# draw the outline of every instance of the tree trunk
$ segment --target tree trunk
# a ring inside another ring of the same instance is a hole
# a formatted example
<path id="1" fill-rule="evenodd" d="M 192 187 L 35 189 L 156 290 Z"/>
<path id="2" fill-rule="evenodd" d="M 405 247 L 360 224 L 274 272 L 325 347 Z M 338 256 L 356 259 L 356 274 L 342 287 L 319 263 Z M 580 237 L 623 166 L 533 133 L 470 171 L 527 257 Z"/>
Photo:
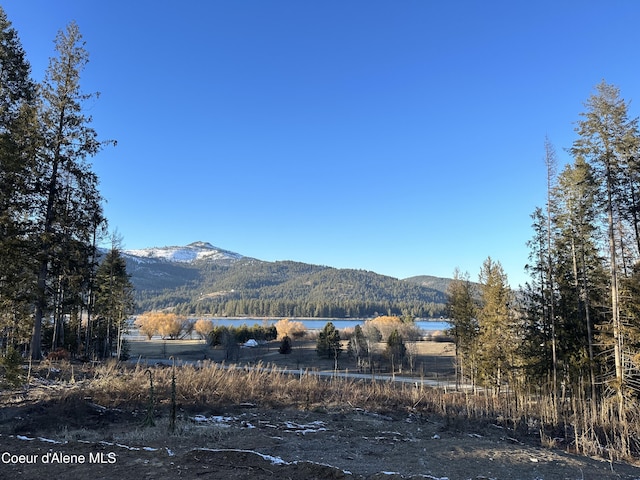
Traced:
<path id="1" fill-rule="evenodd" d="M 618 273 L 617 269 L 615 237 L 613 207 L 612 182 L 613 184 L 610 162 L 607 157 L 606 162 L 607 209 L 610 265 L 611 301 L 614 351 L 615 372 L 619 404 L 619 413 L 620 419 L 623 423 L 626 417 L 625 410 L 623 388 L 624 381 L 622 343 L 622 332 L 620 320 L 620 315 L 618 299 Z"/>
<path id="2" fill-rule="evenodd" d="M 46 307 L 46 279 L 48 275 L 48 262 L 42 260 L 39 270 L 37 284 L 37 298 L 35 306 L 34 323 L 30 347 L 30 358 L 33 360 L 42 360 L 41 336 L 42 326 L 42 321 Z"/>

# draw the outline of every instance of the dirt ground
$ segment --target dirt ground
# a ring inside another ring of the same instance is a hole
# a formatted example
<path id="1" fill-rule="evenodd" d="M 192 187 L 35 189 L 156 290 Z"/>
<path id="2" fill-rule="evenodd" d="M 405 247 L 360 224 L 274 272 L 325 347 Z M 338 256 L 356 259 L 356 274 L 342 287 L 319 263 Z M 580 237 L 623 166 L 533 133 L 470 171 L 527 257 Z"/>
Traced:
<path id="1" fill-rule="evenodd" d="M 118 410 L 106 410 L 81 400 L 51 405 L 29 404 L 2 407 L 0 429 L 0 478 L 38 479 L 43 478 L 140 480 L 145 479 L 205 478 L 224 479 L 376 479 L 380 478 L 447 479 L 521 479 L 534 480 L 571 479 L 640 479 L 640 468 L 625 464 L 615 464 L 524 444 L 510 437 L 509 432 L 492 425 L 460 430 L 437 419 L 404 414 L 376 414 L 364 411 L 306 412 L 292 410 L 266 411 L 248 406 L 229 407 L 223 411 L 181 412 L 175 432 L 170 434 L 166 418 L 157 418 L 155 427 L 142 428 L 139 414 Z"/>
<path id="2" fill-rule="evenodd" d="M 175 429 L 171 432 L 167 411 L 159 411 L 152 427 L 142 427 L 143 412 L 124 408 L 110 409 L 92 403 L 91 399 L 67 394 L 62 386 L 44 382 L 19 393 L 3 391 L 0 397 L 0 478 L 39 479 L 43 478 L 140 480 L 145 479 L 326 479 L 446 479 L 453 480 L 508 479 L 541 480 L 566 479 L 587 480 L 640 479 L 640 467 L 573 455 L 561 449 L 541 448 L 536 438 L 516 439 L 506 430 L 494 424 L 475 424 L 406 412 L 375 413 L 347 406 L 334 410 L 303 411 L 292 409 L 268 410 L 248 404 L 212 408 L 190 407 L 179 411 Z M 423 362 L 436 362 L 430 356 L 439 356 L 437 366 L 442 376 L 451 366 L 445 344 L 425 347 Z M 273 357 L 283 362 L 299 362 L 294 358 L 282 359 L 282 355 Z"/>

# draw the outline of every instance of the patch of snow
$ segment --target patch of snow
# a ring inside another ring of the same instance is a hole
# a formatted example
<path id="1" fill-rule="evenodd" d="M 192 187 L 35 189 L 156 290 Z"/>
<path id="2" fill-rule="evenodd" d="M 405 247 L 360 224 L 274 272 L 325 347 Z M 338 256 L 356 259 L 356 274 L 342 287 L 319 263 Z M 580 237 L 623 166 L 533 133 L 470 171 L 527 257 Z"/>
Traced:
<path id="1" fill-rule="evenodd" d="M 203 415 L 196 415 L 189 418 L 196 423 L 207 423 L 222 424 L 226 424 L 238 419 L 235 417 L 216 416 L 214 415 L 207 417 Z"/>
<path id="2" fill-rule="evenodd" d="M 315 433 L 324 431 L 328 431 L 325 427 L 325 423 L 321 421 L 315 421 L 308 424 L 300 424 L 293 422 L 289 421 L 285 421 L 282 426 L 277 425 L 269 423 L 262 424 L 264 427 L 276 429 L 282 429 L 288 432 L 299 434 Z"/>
<path id="3" fill-rule="evenodd" d="M 111 442 L 103 441 L 98 442 L 103 445 L 111 446 L 115 446 L 126 449 L 132 451 L 139 451 L 142 449 L 138 447 L 131 447 L 123 444 Z"/>
<path id="4" fill-rule="evenodd" d="M 280 457 L 264 454 L 253 450 L 235 449 L 221 449 L 201 448 L 197 448 L 196 451 L 223 452 L 233 452 L 253 454 L 260 457 L 274 465 L 298 465 L 303 463 L 325 466 L 331 468 L 339 469 L 331 465 L 322 463 L 307 461 L 301 461 L 287 462 Z M 351 471 L 341 470 L 346 475 L 352 475 Z M 448 480 L 447 478 L 442 480 Z"/>
<path id="5" fill-rule="evenodd" d="M 200 448 L 195 449 L 198 451 L 220 452 L 218 453 L 228 452 L 247 453 L 256 455 L 270 462 L 275 465 L 289 465 L 290 463 L 283 460 L 282 458 L 264 454 L 252 450 L 234 449 L 222 449 Z"/>
<path id="6" fill-rule="evenodd" d="M 42 437 L 38 437 L 38 440 L 43 442 L 57 444 L 63 444 L 67 442 L 59 441 Z"/>
<path id="7" fill-rule="evenodd" d="M 339 470 L 338 468 L 334 466 L 329 464 L 316 462 L 305 460 L 301 461 L 295 461 L 290 463 L 295 465 L 304 464 L 309 464 L 322 466 L 332 468 Z M 348 475 L 352 475 L 352 472 L 351 472 L 347 470 L 341 470 L 343 474 Z"/>
<path id="8" fill-rule="evenodd" d="M 17 435 L 16 438 L 20 440 L 27 441 L 32 441 L 36 439 L 34 438 L 32 438 L 21 435 Z"/>
<path id="9" fill-rule="evenodd" d="M 151 260 L 162 260 L 171 262 L 190 263 L 202 259 L 207 259 L 215 261 L 228 260 L 237 260 L 244 257 L 239 254 L 214 247 L 209 242 L 195 242 L 186 246 L 173 246 L 126 250 L 123 253 L 133 260 L 139 263 L 144 263 Z"/>

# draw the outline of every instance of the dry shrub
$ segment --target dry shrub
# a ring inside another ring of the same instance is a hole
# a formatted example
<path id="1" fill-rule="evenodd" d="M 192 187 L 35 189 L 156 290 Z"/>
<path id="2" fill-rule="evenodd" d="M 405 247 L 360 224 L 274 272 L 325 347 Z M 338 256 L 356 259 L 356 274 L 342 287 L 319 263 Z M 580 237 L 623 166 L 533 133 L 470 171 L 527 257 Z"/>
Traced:
<path id="1" fill-rule="evenodd" d="M 363 327 L 365 331 L 373 327 L 379 331 L 384 342 L 386 341 L 394 330 L 397 330 L 404 340 L 416 340 L 420 339 L 422 334 L 420 329 L 413 322 L 404 322 L 400 317 L 394 316 L 380 316 L 366 321 Z"/>
<path id="2" fill-rule="evenodd" d="M 291 338 L 300 338 L 304 336 L 307 331 L 306 326 L 302 322 L 296 321 L 292 321 L 288 319 L 283 319 L 278 321 L 275 325 L 277 332 L 277 338 L 281 339 L 288 335 Z"/>

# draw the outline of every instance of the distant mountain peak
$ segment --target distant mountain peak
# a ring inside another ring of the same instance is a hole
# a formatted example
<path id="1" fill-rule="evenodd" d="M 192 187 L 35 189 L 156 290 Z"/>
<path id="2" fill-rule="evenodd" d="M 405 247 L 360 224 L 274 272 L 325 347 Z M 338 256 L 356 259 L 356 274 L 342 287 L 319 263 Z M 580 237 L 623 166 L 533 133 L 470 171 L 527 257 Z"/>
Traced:
<path id="1" fill-rule="evenodd" d="M 215 247 L 209 242 L 197 241 L 184 246 L 176 246 L 154 247 L 142 249 L 128 250 L 123 251 L 125 254 L 138 260 L 157 260 L 182 263 L 191 263 L 195 261 L 205 259 L 215 261 L 229 261 L 241 259 L 243 256 L 239 254 Z"/>
<path id="2" fill-rule="evenodd" d="M 196 241 L 187 245 L 186 247 L 198 248 L 207 249 L 213 249 L 220 250 L 212 245 L 211 243 L 202 241 Z"/>

